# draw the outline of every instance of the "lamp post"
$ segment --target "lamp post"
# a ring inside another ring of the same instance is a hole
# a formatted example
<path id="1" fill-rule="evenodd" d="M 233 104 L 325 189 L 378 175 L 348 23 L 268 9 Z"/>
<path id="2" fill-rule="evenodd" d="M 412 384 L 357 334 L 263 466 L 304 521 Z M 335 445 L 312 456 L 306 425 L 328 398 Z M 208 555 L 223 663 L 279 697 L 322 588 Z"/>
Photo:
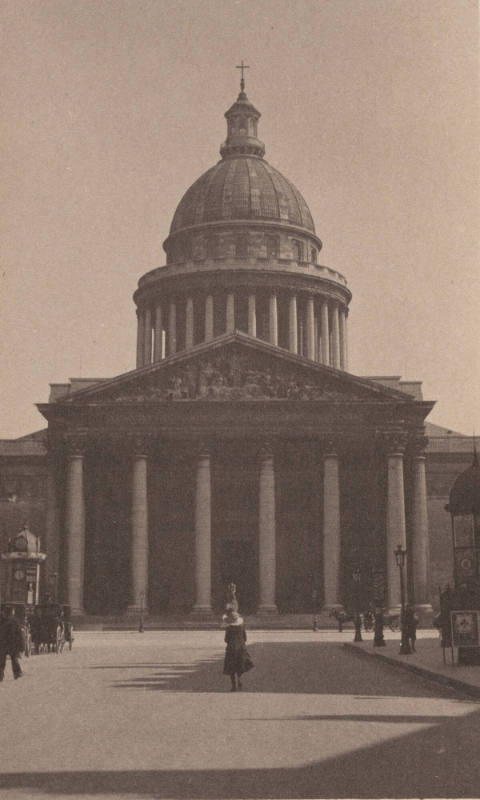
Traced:
<path id="1" fill-rule="evenodd" d="M 138 632 L 143 634 L 144 630 L 144 593 L 142 592 L 140 596 L 140 616 Z"/>
<path id="2" fill-rule="evenodd" d="M 355 633 L 354 642 L 362 642 L 361 627 L 360 604 L 360 593 L 361 573 L 358 567 L 353 571 L 352 578 L 354 583 L 355 589 Z"/>
<path id="3" fill-rule="evenodd" d="M 312 592 L 312 602 L 313 618 L 313 622 L 312 627 L 313 631 L 318 631 L 317 616 L 317 604 L 318 592 L 316 587 L 313 583 Z"/>
<path id="4" fill-rule="evenodd" d="M 397 566 L 399 567 L 400 575 L 401 607 L 401 642 L 399 654 L 404 655 L 411 654 L 407 633 L 405 615 L 405 602 L 404 569 L 407 551 L 399 544 L 394 551 Z"/>

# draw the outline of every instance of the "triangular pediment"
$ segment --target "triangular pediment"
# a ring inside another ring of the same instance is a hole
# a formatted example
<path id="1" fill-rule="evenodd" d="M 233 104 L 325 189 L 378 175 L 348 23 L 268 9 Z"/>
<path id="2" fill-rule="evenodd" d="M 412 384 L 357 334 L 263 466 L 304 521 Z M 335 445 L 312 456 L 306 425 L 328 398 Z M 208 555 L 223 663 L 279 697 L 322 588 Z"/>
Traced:
<path id="1" fill-rule="evenodd" d="M 359 378 L 343 371 L 322 365 L 241 333 L 227 334 L 151 365 L 105 380 L 59 399 L 58 404 L 82 404 L 202 401 L 324 401 L 349 402 L 356 401 L 413 402 L 412 397 L 405 393 L 390 389 L 367 379 Z"/>

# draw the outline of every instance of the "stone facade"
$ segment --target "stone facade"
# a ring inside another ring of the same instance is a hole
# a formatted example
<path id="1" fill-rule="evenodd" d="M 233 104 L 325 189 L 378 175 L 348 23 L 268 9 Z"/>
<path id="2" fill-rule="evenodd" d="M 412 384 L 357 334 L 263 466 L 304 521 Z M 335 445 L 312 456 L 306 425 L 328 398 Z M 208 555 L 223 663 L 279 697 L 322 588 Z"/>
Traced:
<path id="1" fill-rule="evenodd" d="M 38 406 L 48 423 L 48 431 L 13 442 L 0 442 L 0 547 L 27 522 L 48 554 L 44 590 L 54 574 L 56 595 L 70 604 L 74 614 L 209 613 L 222 609 L 227 583 L 236 582 L 241 611 L 269 614 L 310 611 L 314 590 L 325 610 L 353 605 L 353 571 L 361 570 L 361 601 L 399 608 L 400 588 L 393 550 L 400 542 L 408 551 L 407 583 L 409 598 L 423 612 L 435 601 L 437 586 L 451 577 L 449 517 L 443 509 L 451 484 L 471 456 L 467 437 L 452 438 L 440 428 L 428 444 L 425 421 L 434 403 L 422 399 L 420 385 L 389 378 L 359 378 L 348 372 L 348 317 L 351 294 L 342 274 L 317 262 L 322 245 L 307 206 L 299 191 L 263 159 L 265 147 L 257 137 L 259 115 L 242 88 L 237 100 L 227 112 L 227 138 L 221 149 L 222 160 L 193 184 L 179 203 L 165 244 L 166 264 L 141 276 L 134 298 L 138 322 L 136 369 L 111 379 L 75 381 L 52 385 L 49 402 Z"/>

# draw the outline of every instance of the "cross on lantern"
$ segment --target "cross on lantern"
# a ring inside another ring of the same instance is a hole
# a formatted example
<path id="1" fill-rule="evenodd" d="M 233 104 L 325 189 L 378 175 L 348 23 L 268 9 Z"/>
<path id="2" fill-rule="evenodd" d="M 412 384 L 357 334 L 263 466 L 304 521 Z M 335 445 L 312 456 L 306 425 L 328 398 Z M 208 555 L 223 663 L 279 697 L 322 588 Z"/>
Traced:
<path id="1" fill-rule="evenodd" d="M 244 64 L 243 60 L 242 58 L 241 65 L 237 65 L 236 68 L 241 70 L 241 84 L 240 82 L 241 91 L 244 91 L 245 86 L 244 75 L 244 70 L 248 68 L 249 68 L 249 66 Z"/>

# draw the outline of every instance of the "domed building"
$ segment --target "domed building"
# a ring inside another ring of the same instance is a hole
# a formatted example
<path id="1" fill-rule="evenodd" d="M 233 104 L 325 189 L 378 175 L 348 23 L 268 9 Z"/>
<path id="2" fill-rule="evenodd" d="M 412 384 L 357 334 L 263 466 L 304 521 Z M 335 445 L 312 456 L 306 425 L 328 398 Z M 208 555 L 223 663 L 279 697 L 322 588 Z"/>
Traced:
<path id="1" fill-rule="evenodd" d="M 311 214 L 305 201 L 295 186 L 264 160 L 265 146 L 257 137 L 259 113 L 249 101 L 242 86 L 238 99 L 225 114 L 227 121 L 227 138 L 220 150 L 222 159 L 198 179 L 183 196 L 175 212 L 168 237 L 164 244 L 167 265 L 146 274 L 140 281 L 135 297 L 138 311 L 137 368 L 225 334 L 239 331 L 315 361 L 342 369 L 346 369 L 347 355 L 346 322 L 351 295 L 342 275 L 317 263 L 322 244 L 316 234 Z"/>
<path id="2" fill-rule="evenodd" d="M 425 419 L 434 403 L 423 401 L 419 384 L 394 378 L 360 378 L 348 372 L 347 321 L 351 294 L 344 276 L 319 262 L 322 245 L 306 202 L 299 190 L 265 159 L 265 147 L 258 135 L 260 114 L 247 97 L 243 80 L 238 98 L 226 112 L 227 134 L 217 163 L 196 180 L 179 201 L 164 246 L 167 263 L 141 276 L 134 297 L 138 322 L 136 369 L 104 380 L 72 379 L 70 383 L 52 385 L 49 402 L 37 406 L 48 422 L 48 437 L 43 437 L 45 518 L 42 537 L 59 580 L 58 591 L 77 614 L 188 613 L 207 615 L 223 609 L 227 584 L 235 582 L 241 611 L 260 615 L 311 611 L 313 596 L 326 611 L 352 604 L 356 589 L 351 576 L 360 570 L 362 604 L 381 603 L 393 609 L 400 605 L 400 587 L 394 552 L 399 542 L 408 550 L 408 593 L 420 612 L 430 610 Z"/>

